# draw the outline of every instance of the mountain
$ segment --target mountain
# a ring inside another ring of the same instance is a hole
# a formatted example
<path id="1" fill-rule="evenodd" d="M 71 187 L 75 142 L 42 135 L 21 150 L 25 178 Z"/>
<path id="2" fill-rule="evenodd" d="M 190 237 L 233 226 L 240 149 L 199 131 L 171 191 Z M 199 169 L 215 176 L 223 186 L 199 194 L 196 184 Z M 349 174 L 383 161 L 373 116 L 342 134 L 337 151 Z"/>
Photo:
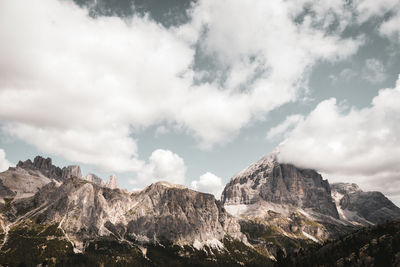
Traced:
<path id="1" fill-rule="evenodd" d="M 395 220 L 400 218 L 400 208 L 395 205 L 380 192 L 364 192 L 355 184 L 337 183 L 331 185 L 332 190 L 332 194 L 336 200 L 337 206 L 341 219 L 351 221 L 356 224 L 357 223 L 364 225 L 372 225 Z"/>
<path id="2" fill-rule="evenodd" d="M 297 264 L 301 266 L 317 266 L 325 263 L 343 265 L 354 259 L 382 257 L 376 252 L 389 246 L 396 247 L 394 227 L 383 228 L 377 237 L 374 228 L 365 228 L 369 236 L 378 240 L 368 245 L 368 251 L 358 245 L 367 245 L 361 236 L 350 237 L 365 227 L 400 218 L 400 209 L 379 192 L 364 192 L 355 184 L 338 183 L 332 185 L 314 170 L 299 168 L 291 164 L 279 162 L 278 151 L 274 151 L 234 176 L 226 186 L 219 202 L 213 195 L 194 191 L 183 186 L 162 182 L 152 184 L 140 191 L 129 192 L 118 187 L 117 177 L 112 174 L 107 182 L 93 173 L 83 177 L 79 166 L 58 167 L 53 165 L 50 158 L 37 157 L 33 160 L 22 161 L 0 174 L 0 266 L 148 266 L 281 266 Z M 315 259 L 311 254 L 315 252 L 320 257 L 326 257 L 325 251 L 333 254 L 329 261 Z M 391 263 L 396 262 L 396 251 L 389 252 Z M 346 252 L 336 247 L 347 246 Z M 331 249 L 338 249 L 336 255 Z"/>
<path id="3" fill-rule="evenodd" d="M 89 265 L 109 264 L 113 266 L 117 262 L 123 266 L 128 266 L 134 263 L 141 266 L 183 266 L 197 264 L 208 266 L 223 264 L 233 266 L 240 266 L 245 263 L 256 266 L 263 266 L 271 262 L 268 256 L 259 253 L 249 245 L 245 236 L 241 233 L 239 224 L 235 218 L 227 213 L 220 202 L 213 195 L 197 192 L 182 186 L 161 182 L 153 184 L 138 192 L 131 193 L 117 188 L 116 176 L 112 176 L 107 184 L 102 183 L 98 177 L 92 175 L 83 179 L 77 168 L 54 168 L 50 160 L 35 159 L 34 162 L 26 161 L 0 174 L 0 180 L 4 185 L 0 191 L 2 195 L 0 226 L 0 265 L 37 264 L 44 263 L 54 265 L 73 265 L 79 262 L 85 262 Z M 10 177 L 18 177 L 18 185 L 25 185 L 35 181 L 35 188 L 25 186 L 22 191 L 28 194 L 15 198 L 17 186 L 8 186 Z"/>
<path id="4" fill-rule="evenodd" d="M 337 238 L 353 231 L 361 227 L 396 219 L 400 219 L 400 209 L 379 192 L 364 192 L 354 184 L 336 184 L 332 186 L 315 170 L 299 168 L 291 164 L 280 163 L 278 159 L 279 151 L 275 150 L 233 177 L 223 190 L 221 200 L 226 210 L 238 219 L 242 229 L 251 244 L 259 249 L 268 251 L 276 257 L 281 252 L 285 254 L 296 252 L 301 247 L 313 246 L 317 243 L 322 243 L 329 239 Z"/>

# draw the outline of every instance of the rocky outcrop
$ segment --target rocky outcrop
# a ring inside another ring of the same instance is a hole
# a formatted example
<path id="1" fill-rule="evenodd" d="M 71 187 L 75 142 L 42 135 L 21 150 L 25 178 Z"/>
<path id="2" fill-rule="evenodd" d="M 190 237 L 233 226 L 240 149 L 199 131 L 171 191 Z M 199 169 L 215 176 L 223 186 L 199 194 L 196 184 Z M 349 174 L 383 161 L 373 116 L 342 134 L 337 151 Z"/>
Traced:
<path id="1" fill-rule="evenodd" d="M 28 168 L 26 169 L 16 166 L 18 167 L 10 167 L 7 171 L 0 173 L 0 199 L 9 198 L 24 198 L 33 196 L 37 191 L 45 185 L 51 182 L 51 179 L 43 175 L 42 172 L 37 169 L 32 169 Z"/>
<path id="2" fill-rule="evenodd" d="M 71 166 L 64 167 L 62 170 L 62 174 L 61 176 L 63 180 L 70 178 L 76 177 L 77 178 L 82 178 L 82 176 L 80 166 L 74 165 L 69 165 Z"/>
<path id="3" fill-rule="evenodd" d="M 250 243 L 259 250 L 271 254 L 277 258 L 280 251 L 286 254 L 296 251 L 300 247 L 306 247 L 311 244 L 321 243 L 348 230 L 343 228 L 344 223 L 339 220 L 339 215 L 334 201 L 331 195 L 331 191 L 328 181 L 323 179 L 316 171 L 308 169 L 302 169 L 290 164 L 285 164 L 278 161 L 278 152 L 274 151 L 248 167 L 232 178 L 223 191 L 221 199 L 226 210 L 240 220 L 241 229 L 246 235 Z"/>
<path id="4" fill-rule="evenodd" d="M 106 183 L 106 187 L 111 188 L 109 189 L 114 189 L 118 188 L 118 186 L 117 177 L 114 175 L 110 175 L 108 182 Z"/>
<path id="5" fill-rule="evenodd" d="M 88 181 L 76 178 L 70 178 L 58 187 L 54 182 L 50 183 L 37 192 L 31 200 L 18 201 L 14 203 L 15 213 L 45 225 L 57 223 L 74 246 L 77 251 L 83 251 L 87 243 L 101 237 L 116 239 L 120 241 L 127 240 L 136 244 L 154 244 L 162 242 L 193 246 L 199 248 L 206 246 L 223 247 L 222 240 L 227 237 L 245 241 L 245 237 L 240 233 L 240 226 L 236 220 L 226 212 L 221 203 L 215 199 L 213 195 L 197 192 L 182 186 L 178 186 L 163 182 L 153 184 L 141 191 L 133 193 L 127 193 L 121 190 L 102 187 Z M 36 212 L 30 214 L 31 210 Z"/>
<path id="6" fill-rule="evenodd" d="M 360 192 L 362 191 L 358 185 L 354 183 L 332 183 L 331 185 L 330 183 L 331 190 L 332 192 L 336 192 L 343 195 L 348 194 L 350 194 L 356 192 Z"/>
<path id="7" fill-rule="evenodd" d="M 51 179 L 54 179 L 60 181 L 62 180 L 63 172 L 62 168 L 57 167 L 52 164 L 52 159 L 50 158 L 44 158 L 40 156 L 36 156 L 33 162 L 29 159 L 23 162 L 21 161 L 18 162 L 17 167 L 19 167 L 26 170 L 36 170 L 40 171 L 43 175 Z"/>
<path id="8" fill-rule="evenodd" d="M 383 223 L 387 221 L 392 221 L 400 218 L 400 208 L 395 205 L 380 192 L 363 192 L 356 184 L 342 183 L 332 184 L 332 194 L 336 199 L 338 209 L 343 219 L 353 221 L 363 225 Z"/>
<path id="9" fill-rule="evenodd" d="M 334 218 L 339 218 L 335 204 L 331 196 L 330 187 L 328 181 L 323 179 L 316 171 L 308 169 L 301 169 L 289 164 L 283 164 L 278 162 L 276 152 L 263 158 L 240 173 L 232 178 L 225 188 L 222 194 L 222 201 L 225 205 L 252 204 L 262 201 L 272 203 L 288 205 L 304 209 L 308 209 Z"/>
<path id="10" fill-rule="evenodd" d="M 48 178 L 57 180 L 58 181 L 62 181 L 68 178 L 75 177 L 82 178 L 80 167 L 76 165 L 73 165 L 66 167 L 61 168 L 53 165 L 51 158 L 44 158 L 40 156 L 36 156 L 33 162 L 29 159 L 23 162 L 21 161 L 18 162 L 17 167 L 27 170 L 35 170 L 39 171 Z"/>
<path id="11" fill-rule="evenodd" d="M 94 183 L 101 186 L 104 186 L 104 182 L 101 178 L 96 175 L 92 173 L 90 173 L 85 177 L 85 181 L 86 180 L 90 182 Z"/>

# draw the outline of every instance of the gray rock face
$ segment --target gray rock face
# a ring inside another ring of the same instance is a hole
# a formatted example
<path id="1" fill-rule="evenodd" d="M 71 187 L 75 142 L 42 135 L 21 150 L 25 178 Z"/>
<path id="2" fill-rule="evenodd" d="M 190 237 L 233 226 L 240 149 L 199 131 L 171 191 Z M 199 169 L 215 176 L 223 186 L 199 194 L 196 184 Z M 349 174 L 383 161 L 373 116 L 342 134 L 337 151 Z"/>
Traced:
<path id="1" fill-rule="evenodd" d="M 236 220 L 226 212 L 220 202 L 215 199 L 213 195 L 197 192 L 181 186 L 172 185 L 164 182 L 153 184 L 139 192 L 128 193 L 121 190 L 102 187 L 88 181 L 75 178 L 70 178 L 58 187 L 53 182 L 45 186 L 29 201 L 22 201 L 15 204 L 18 213 L 25 214 L 30 211 L 35 210 L 31 215 L 32 219 L 43 224 L 59 224 L 67 237 L 74 245 L 77 250 L 83 250 L 86 242 L 101 237 L 110 237 L 142 244 L 166 241 L 177 244 L 200 245 L 221 245 L 221 240 L 227 236 L 246 240 L 240 231 L 240 226 Z"/>
<path id="2" fill-rule="evenodd" d="M 54 179 L 58 181 L 62 181 L 68 178 L 75 177 L 82 178 L 80 167 L 76 165 L 61 168 L 53 165 L 51 158 L 44 158 L 40 156 L 36 156 L 33 162 L 29 159 L 23 162 L 20 160 L 16 166 L 26 170 L 37 170 L 41 172 L 45 176 L 51 179 Z"/>
<path id="3" fill-rule="evenodd" d="M 335 218 L 339 218 L 337 210 L 331 195 L 330 187 L 328 181 L 323 179 L 316 171 L 308 169 L 301 169 L 289 164 L 282 164 L 278 162 L 276 154 L 275 153 L 263 158 L 240 173 L 232 178 L 225 188 L 222 194 L 222 202 L 226 205 L 249 204 L 253 204 L 262 200 L 271 203 L 283 204 L 306 209 L 310 209 L 321 214 L 327 215 Z"/>
<path id="4" fill-rule="evenodd" d="M 63 180 L 70 178 L 76 177 L 81 179 L 82 177 L 80 166 L 74 165 L 70 165 L 72 166 L 64 167 L 62 170 L 62 174 L 61 176 Z"/>
<path id="5" fill-rule="evenodd" d="M 115 175 L 111 175 L 109 178 L 109 180 L 106 184 L 106 188 L 107 187 L 111 189 L 115 189 L 119 187 L 118 186 L 117 177 Z"/>
<path id="6" fill-rule="evenodd" d="M 85 181 L 86 180 L 90 182 L 94 183 L 101 186 L 104 186 L 104 183 L 102 179 L 96 175 L 92 173 L 90 173 L 85 177 Z"/>
<path id="7" fill-rule="evenodd" d="M 45 176 L 51 179 L 55 179 L 56 180 L 61 181 L 62 179 L 63 170 L 61 168 L 57 167 L 52 164 L 52 159 L 50 158 L 44 158 L 40 156 L 36 156 L 33 162 L 29 159 L 23 162 L 21 161 L 18 162 L 17 167 L 19 167 L 26 170 L 38 170 Z"/>
<path id="8" fill-rule="evenodd" d="M 356 184 L 341 183 L 337 184 L 332 184 L 332 193 L 338 195 L 338 203 L 339 209 L 343 211 L 346 217 L 346 213 L 352 216 L 348 219 L 353 220 L 365 225 L 364 220 L 373 224 L 383 223 L 387 221 L 392 221 L 400 218 L 400 208 L 395 205 L 380 192 L 363 192 Z"/>
<path id="9" fill-rule="evenodd" d="M 350 194 L 356 192 L 360 192 L 362 191 L 358 185 L 354 183 L 334 183 L 330 184 L 330 185 L 332 193 L 334 191 L 335 191 L 341 194 Z"/>
<path id="10" fill-rule="evenodd" d="M 18 167 L 14 168 L 10 167 L 7 171 L 0 173 L 0 199 L 9 198 L 23 198 L 32 196 L 41 188 L 52 181 L 49 178 L 45 176 L 37 169 L 26 169 Z"/>

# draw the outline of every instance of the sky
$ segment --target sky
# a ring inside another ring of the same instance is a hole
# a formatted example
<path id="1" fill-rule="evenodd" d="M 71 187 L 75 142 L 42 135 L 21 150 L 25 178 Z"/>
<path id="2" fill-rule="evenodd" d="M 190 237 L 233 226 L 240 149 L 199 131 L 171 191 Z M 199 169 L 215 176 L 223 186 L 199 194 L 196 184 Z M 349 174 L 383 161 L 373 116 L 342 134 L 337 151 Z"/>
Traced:
<path id="1" fill-rule="evenodd" d="M 218 199 L 225 184 L 238 172 L 279 146 L 279 160 L 304 168 L 314 168 L 331 182 L 355 182 L 364 190 L 381 191 L 399 206 L 400 198 L 400 0 L 336 0 L 328 1 L 240 0 L 222 1 L 140 0 L 5 0 L 0 2 L 0 171 L 4 170 L 20 161 L 40 155 L 52 158 L 55 165 L 62 166 L 79 164 L 84 174 L 95 173 L 106 180 L 110 174 L 117 174 L 120 187 L 135 191 L 159 180 L 186 185 L 192 189 L 215 194 Z"/>

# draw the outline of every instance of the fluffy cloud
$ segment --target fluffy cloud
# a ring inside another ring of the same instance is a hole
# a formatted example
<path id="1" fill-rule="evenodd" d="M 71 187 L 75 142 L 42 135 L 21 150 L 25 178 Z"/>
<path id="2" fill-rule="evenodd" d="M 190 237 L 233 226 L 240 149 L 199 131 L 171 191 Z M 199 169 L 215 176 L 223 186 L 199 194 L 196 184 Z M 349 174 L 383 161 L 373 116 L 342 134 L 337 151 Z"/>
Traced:
<path id="1" fill-rule="evenodd" d="M 3 45 L 0 54 L 0 115 L 6 132 L 36 146 L 43 152 L 61 155 L 70 160 L 93 164 L 108 170 L 123 171 L 140 170 L 143 163 L 137 161 L 136 143 L 130 136 L 134 130 L 161 120 L 173 112 L 170 107 L 179 107 L 181 99 L 175 96 L 184 95 L 188 85 L 184 77 L 193 57 L 193 52 L 184 42 L 177 39 L 172 33 L 146 18 L 135 17 L 127 23 L 116 17 L 94 19 L 89 17 L 86 10 L 81 9 L 67 1 L 18 1 L 2 1 L 0 5 L 0 41 Z"/>
<path id="2" fill-rule="evenodd" d="M 370 188 L 373 183 L 377 188 L 384 192 L 390 190 L 384 186 L 391 182 L 397 182 L 400 177 L 400 124 L 400 77 L 395 88 L 381 89 L 378 94 L 372 101 L 371 106 L 361 109 L 353 108 L 347 111 L 346 107 L 337 104 L 335 99 L 324 100 L 302 121 L 287 135 L 287 139 L 280 145 L 280 161 L 289 162 L 305 168 L 314 168 L 325 173 L 335 181 L 339 177 L 347 177 L 347 182 L 364 176 L 364 182 L 360 184 Z M 396 191 L 400 196 L 400 189 Z"/>
<path id="3" fill-rule="evenodd" d="M 391 37 L 395 37 L 397 36 L 399 42 L 400 40 L 400 11 L 396 11 L 398 12 L 394 15 L 388 20 L 383 23 L 380 28 L 380 32 L 382 35 Z"/>
<path id="4" fill-rule="evenodd" d="M 45 153 L 60 155 L 70 160 L 96 165 L 106 170 L 141 172 L 147 163 L 138 160 L 136 143 L 132 136 L 138 131 L 152 125 L 172 124 L 194 136 L 204 149 L 230 141 L 251 120 L 262 118 L 270 111 L 289 101 L 295 101 L 306 84 L 309 70 L 317 60 L 336 60 L 354 53 L 360 44 L 359 40 L 340 38 L 341 29 L 327 35 L 326 30 L 335 20 L 325 18 L 341 12 L 340 18 L 345 18 L 347 13 L 338 1 L 326 8 L 306 2 L 297 5 L 281 0 L 266 1 L 199 1 L 190 12 L 191 20 L 186 24 L 176 27 L 166 28 L 148 18 L 136 15 L 126 20 L 116 17 L 89 17 L 87 11 L 67 1 L 43 0 L 14 0 L 0 3 L 0 98 L 0 118 L 5 132 L 32 144 Z M 197 83 L 195 78 L 205 71 L 196 69 L 196 47 L 200 47 L 200 57 L 213 62 L 216 77 Z M 316 12 L 304 16 L 300 22 L 293 21 L 302 13 L 305 3 Z"/>
<path id="5" fill-rule="evenodd" d="M 397 37 L 400 42 L 400 37 L 399 33 L 400 29 L 400 0 L 383 0 L 379 1 L 369 0 L 359 0 L 354 3 L 357 12 L 358 18 L 359 23 L 363 23 L 372 17 L 382 17 L 385 15 L 383 23 L 379 26 L 379 31 L 381 35 L 391 37 Z"/>
<path id="6" fill-rule="evenodd" d="M 0 172 L 2 172 L 8 169 L 11 165 L 6 158 L 6 155 L 4 150 L 2 149 L 0 149 Z"/>
<path id="7" fill-rule="evenodd" d="M 395 12 L 400 9 L 400 2 L 397 0 L 383 0 L 379 1 L 371 0 L 356 0 L 358 1 L 354 1 L 354 7 L 358 14 L 358 21 L 361 23 L 365 22 L 365 21 L 374 16 L 381 16 L 388 12 L 388 11 Z"/>
<path id="8" fill-rule="evenodd" d="M 142 187 L 158 181 L 166 181 L 175 184 L 185 184 L 185 179 L 186 167 L 183 159 L 178 155 L 168 150 L 157 149 L 153 152 L 149 158 L 149 162 L 140 168 L 142 169 L 137 170 L 137 178 L 130 181 L 133 186 L 137 188 L 141 188 Z"/>
<path id="9" fill-rule="evenodd" d="M 200 176 L 199 179 L 191 182 L 191 188 L 198 191 L 203 192 L 209 193 L 213 194 L 218 200 L 220 197 L 224 186 L 221 178 L 209 172 L 206 172 L 206 173 Z"/>

